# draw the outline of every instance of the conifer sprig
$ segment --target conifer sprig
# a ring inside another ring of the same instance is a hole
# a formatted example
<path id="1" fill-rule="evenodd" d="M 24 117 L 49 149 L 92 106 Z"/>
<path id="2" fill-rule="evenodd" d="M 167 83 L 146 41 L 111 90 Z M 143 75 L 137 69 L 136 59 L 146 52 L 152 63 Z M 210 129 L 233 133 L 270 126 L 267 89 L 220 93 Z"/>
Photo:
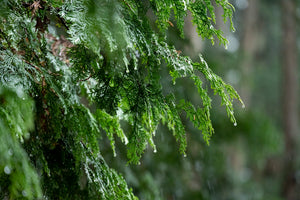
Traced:
<path id="1" fill-rule="evenodd" d="M 54 0 L 32 0 L 22 1 L 4 0 L 0 6 L 0 123 L 1 133 L 0 162 L 1 180 L 9 180 L 10 186 L 5 181 L 0 183 L 0 198 L 21 198 L 34 199 L 38 198 L 61 199 L 136 199 L 123 178 L 107 165 L 102 157 L 98 141 L 102 137 L 101 133 L 105 132 L 110 142 L 114 155 L 116 156 L 115 140 L 117 136 L 126 145 L 129 162 L 137 164 L 148 144 L 157 152 L 153 138 L 160 123 L 166 125 L 179 143 L 179 150 L 184 156 L 187 144 L 185 129 L 179 114 L 184 111 L 186 115 L 201 132 L 205 141 L 208 143 L 214 131 L 210 119 L 211 100 L 202 83 L 207 80 L 216 94 L 220 96 L 231 121 L 236 123 L 233 113 L 232 99 L 241 100 L 235 90 L 212 71 L 200 55 L 200 62 L 193 62 L 189 57 L 180 55 L 177 50 L 166 42 L 166 30 L 175 24 L 184 38 L 184 21 L 187 11 L 191 13 L 199 35 L 214 42 L 216 36 L 223 45 L 227 43 L 220 30 L 214 28 L 216 21 L 213 5 L 210 0 L 196 0 L 191 2 L 187 0 L 152 0 L 148 1 L 130 0 L 68 0 L 64 1 Z M 166 66 L 176 88 L 176 79 L 191 78 L 202 100 L 202 106 L 194 105 L 185 99 L 180 99 L 172 93 L 164 94 L 161 82 L 162 76 L 160 72 Z M 225 0 L 219 0 L 215 2 L 224 9 L 224 22 L 228 19 L 232 22 L 232 6 Z M 156 27 L 151 26 L 147 12 L 153 12 L 156 17 Z M 206 80 L 201 80 L 197 73 L 202 72 Z M 121 127 L 121 120 L 129 127 Z"/>

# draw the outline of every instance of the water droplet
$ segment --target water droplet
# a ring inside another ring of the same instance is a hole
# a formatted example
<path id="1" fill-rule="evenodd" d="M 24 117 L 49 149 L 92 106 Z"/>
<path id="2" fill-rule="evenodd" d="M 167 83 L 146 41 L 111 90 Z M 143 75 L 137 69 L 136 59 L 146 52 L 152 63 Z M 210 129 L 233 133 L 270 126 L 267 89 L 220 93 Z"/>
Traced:
<path id="1" fill-rule="evenodd" d="M 27 192 L 24 190 L 23 189 L 22 194 L 25 198 L 27 196 Z"/>
<path id="2" fill-rule="evenodd" d="M 20 99 L 23 95 L 24 96 L 23 90 L 20 88 L 19 87 L 16 91 L 17 94 Z"/>
<path id="3" fill-rule="evenodd" d="M 235 121 L 234 126 L 237 126 L 237 123 Z"/>
<path id="4" fill-rule="evenodd" d="M 243 10 L 247 8 L 249 4 L 248 0 L 238 0 L 237 2 L 236 0 L 235 6 L 239 9 Z"/>
<path id="5" fill-rule="evenodd" d="M 155 150 L 152 152 L 157 153 L 157 149 L 153 149 Z"/>
<path id="6" fill-rule="evenodd" d="M 141 162 L 138 162 L 138 165 L 141 165 Z"/>
<path id="7" fill-rule="evenodd" d="M 246 105 L 242 104 L 242 108 L 245 108 L 245 106 Z"/>
<path id="8" fill-rule="evenodd" d="M 25 100 L 25 97 L 23 97 L 22 100 Z"/>
<path id="9" fill-rule="evenodd" d="M 185 154 L 182 156 L 187 157 L 187 155 Z"/>
<path id="10" fill-rule="evenodd" d="M 11 156 L 13 155 L 13 150 L 11 149 L 8 150 L 8 155 Z"/>
<path id="11" fill-rule="evenodd" d="M 4 171 L 6 174 L 10 174 L 11 172 L 11 171 L 10 167 L 6 166 L 5 165 Z"/>
<path id="12" fill-rule="evenodd" d="M 126 136 L 124 139 L 126 141 L 124 142 L 126 146 L 128 144 L 128 140 Z"/>

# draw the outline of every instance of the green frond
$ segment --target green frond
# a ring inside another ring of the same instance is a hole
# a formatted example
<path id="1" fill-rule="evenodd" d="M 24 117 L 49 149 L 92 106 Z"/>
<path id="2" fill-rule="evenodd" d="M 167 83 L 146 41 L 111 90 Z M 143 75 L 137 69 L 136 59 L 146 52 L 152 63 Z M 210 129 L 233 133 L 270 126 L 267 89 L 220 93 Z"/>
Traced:
<path id="1" fill-rule="evenodd" d="M 6 187 L 0 189 L 9 191 L 11 198 L 15 199 L 26 195 L 30 199 L 41 197 L 42 193 L 40 185 L 40 180 L 37 172 L 32 165 L 30 161 L 29 156 L 22 146 L 23 142 L 30 137 L 29 131 L 33 130 L 33 120 L 34 116 L 33 112 L 33 103 L 23 92 L 21 88 L 11 89 L 4 87 L 0 87 L 0 138 L 1 142 L 0 149 L 0 160 L 1 180 L 0 182 L 1 186 L 5 185 Z M 4 184 L 6 183 L 10 183 L 10 185 Z"/>
<path id="2" fill-rule="evenodd" d="M 120 139 L 126 146 L 129 163 L 138 164 L 143 153 L 149 145 L 157 152 L 154 139 L 160 124 L 166 125 L 179 144 L 179 152 L 185 155 L 187 145 L 185 128 L 180 113 L 185 112 L 186 116 L 203 135 L 204 140 L 208 143 L 213 133 L 213 129 L 210 118 L 211 100 L 202 83 L 208 80 L 212 89 L 220 96 L 232 123 L 236 123 L 233 113 L 233 98 L 242 102 L 235 90 L 212 71 L 201 56 L 199 63 L 192 61 L 188 56 L 183 56 L 172 46 L 167 43 L 165 31 L 175 22 L 183 38 L 184 20 L 189 11 L 193 16 L 192 22 L 196 25 L 199 36 L 210 39 L 213 44 L 215 36 L 225 45 L 227 41 L 215 27 L 216 19 L 213 5 L 210 0 L 165 0 L 136 1 L 132 0 L 75 0 L 23 1 L 3 0 L 0 5 L 0 135 L 1 143 L 0 149 L 0 197 L 35 199 L 39 198 L 60 199 L 136 199 L 123 177 L 108 166 L 102 156 L 98 141 L 102 139 L 102 134 L 106 134 L 110 142 L 113 153 L 116 157 L 116 138 Z M 201 105 L 194 105 L 185 99 L 180 99 L 171 91 L 165 94 L 161 80 L 165 78 L 161 73 L 166 66 L 175 87 L 178 79 L 189 78 L 197 88 L 201 101 Z M 232 25 L 232 6 L 225 0 L 217 0 L 216 4 L 224 9 L 224 21 L 229 19 Z M 157 27 L 152 27 L 147 13 L 154 13 Z M 203 80 L 197 75 L 199 71 L 205 76 Z"/>

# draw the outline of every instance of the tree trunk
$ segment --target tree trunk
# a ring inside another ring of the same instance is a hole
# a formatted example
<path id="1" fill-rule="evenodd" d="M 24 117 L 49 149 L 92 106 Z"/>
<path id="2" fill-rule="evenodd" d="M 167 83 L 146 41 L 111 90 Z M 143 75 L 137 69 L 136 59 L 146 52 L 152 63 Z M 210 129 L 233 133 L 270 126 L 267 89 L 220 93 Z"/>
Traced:
<path id="1" fill-rule="evenodd" d="M 257 49 L 258 36 L 257 32 L 258 20 L 258 8 L 257 4 L 260 3 L 256 0 L 250 0 L 249 4 L 244 13 L 244 18 L 243 23 L 244 21 L 244 27 L 243 34 L 241 40 L 242 59 L 241 63 L 242 75 L 242 80 L 240 93 L 243 100 L 247 108 L 250 108 L 252 92 L 251 90 L 253 77 L 252 79 L 253 69 L 253 61 L 255 60 L 255 56 Z"/>
<path id="2" fill-rule="evenodd" d="M 282 186 L 283 195 L 285 199 L 290 200 L 300 200 L 299 184 L 297 187 L 296 176 L 295 162 L 296 156 L 296 146 L 298 127 L 298 103 L 297 99 L 298 93 L 298 84 L 297 69 L 298 65 L 297 58 L 297 41 L 296 26 L 297 28 L 296 19 L 296 6 L 295 0 L 282 0 L 282 28 L 283 32 L 282 37 L 282 61 L 283 83 L 283 120 L 285 143 L 284 176 Z"/>

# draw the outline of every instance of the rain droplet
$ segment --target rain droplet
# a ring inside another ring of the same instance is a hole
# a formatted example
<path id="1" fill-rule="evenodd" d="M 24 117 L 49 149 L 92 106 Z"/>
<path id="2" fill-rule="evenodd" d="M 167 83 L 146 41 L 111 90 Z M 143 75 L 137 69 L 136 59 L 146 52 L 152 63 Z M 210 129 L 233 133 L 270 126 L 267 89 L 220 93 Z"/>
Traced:
<path id="1" fill-rule="evenodd" d="M 243 103 L 242 108 L 245 108 L 245 105 Z"/>
<path id="2" fill-rule="evenodd" d="M 157 150 L 155 148 L 153 152 L 156 153 L 157 153 Z"/>
<path id="3" fill-rule="evenodd" d="M 128 140 L 126 136 L 124 139 L 125 140 L 124 143 L 126 146 L 128 144 Z"/>
<path id="4" fill-rule="evenodd" d="M 11 156 L 13 155 L 13 153 L 12 149 L 9 149 L 8 151 L 8 155 Z"/>
<path id="5" fill-rule="evenodd" d="M 25 198 L 27 196 L 27 192 L 24 190 L 23 189 L 22 194 Z"/>
<path id="6" fill-rule="evenodd" d="M 25 97 L 23 97 L 22 100 L 25 100 Z"/>
<path id="7" fill-rule="evenodd" d="M 141 165 L 141 162 L 138 162 L 138 165 Z"/>
<path id="8" fill-rule="evenodd" d="M 18 88 L 16 91 L 17 94 L 20 99 L 24 94 L 21 88 Z"/>
<path id="9" fill-rule="evenodd" d="M 182 156 L 187 157 L 187 155 L 185 154 Z"/>
<path id="10" fill-rule="evenodd" d="M 237 123 L 235 121 L 234 126 L 237 126 Z"/>
<path id="11" fill-rule="evenodd" d="M 10 174 L 11 173 L 11 169 L 7 166 L 5 166 L 4 171 L 6 174 Z"/>

